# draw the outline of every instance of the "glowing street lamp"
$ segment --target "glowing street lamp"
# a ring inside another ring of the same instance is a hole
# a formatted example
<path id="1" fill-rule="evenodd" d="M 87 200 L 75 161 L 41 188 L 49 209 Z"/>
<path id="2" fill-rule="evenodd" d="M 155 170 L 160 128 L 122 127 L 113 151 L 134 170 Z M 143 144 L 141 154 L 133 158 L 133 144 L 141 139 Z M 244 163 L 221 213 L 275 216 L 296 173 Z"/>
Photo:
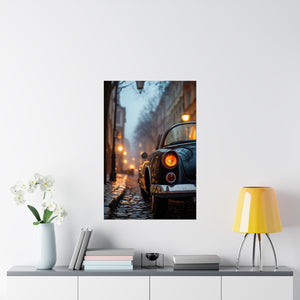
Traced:
<path id="1" fill-rule="evenodd" d="M 126 156 L 127 154 L 126 150 L 125 152 L 124 150 L 123 155 Z"/>
<path id="2" fill-rule="evenodd" d="M 116 157 L 116 153 L 115 149 L 116 143 L 116 139 L 118 139 L 122 138 L 122 135 L 117 130 L 116 122 L 117 116 L 118 99 L 119 91 L 119 81 L 114 81 L 113 83 L 115 91 L 113 102 L 115 109 L 114 107 L 113 116 L 114 116 L 113 121 L 112 149 L 111 158 L 111 166 L 110 181 L 111 181 L 115 182 L 117 178 Z M 142 93 L 144 86 L 145 81 L 136 81 L 137 90 L 141 93 Z M 124 147 L 120 145 L 117 149 L 119 152 L 123 152 L 124 148 Z"/>
<path id="3" fill-rule="evenodd" d="M 137 88 L 140 93 L 141 93 L 144 87 L 144 85 L 145 81 L 136 81 Z"/>
<path id="4" fill-rule="evenodd" d="M 134 165 L 132 163 L 130 166 L 130 169 L 134 169 Z"/>
<path id="5" fill-rule="evenodd" d="M 124 163 L 124 164 L 128 164 L 126 163 L 128 162 L 125 158 Z"/>
<path id="6" fill-rule="evenodd" d="M 182 115 L 181 118 L 183 122 L 188 122 L 190 119 L 190 115 L 186 114 L 187 115 Z"/>

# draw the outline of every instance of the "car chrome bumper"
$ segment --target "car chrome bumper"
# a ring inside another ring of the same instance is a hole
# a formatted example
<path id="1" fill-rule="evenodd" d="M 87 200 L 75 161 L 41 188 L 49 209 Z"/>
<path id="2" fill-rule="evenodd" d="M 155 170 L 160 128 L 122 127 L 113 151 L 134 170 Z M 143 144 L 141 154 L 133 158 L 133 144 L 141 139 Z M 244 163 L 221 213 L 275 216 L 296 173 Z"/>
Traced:
<path id="1" fill-rule="evenodd" d="M 169 185 L 164 185 L 152 184 L 151 187 L 150 192 L 155 196 L 167 197 L 168 196 L 195 196 L 196 194 L 196 185 L 194 184 L 179 184 L 171 186 Z"/>

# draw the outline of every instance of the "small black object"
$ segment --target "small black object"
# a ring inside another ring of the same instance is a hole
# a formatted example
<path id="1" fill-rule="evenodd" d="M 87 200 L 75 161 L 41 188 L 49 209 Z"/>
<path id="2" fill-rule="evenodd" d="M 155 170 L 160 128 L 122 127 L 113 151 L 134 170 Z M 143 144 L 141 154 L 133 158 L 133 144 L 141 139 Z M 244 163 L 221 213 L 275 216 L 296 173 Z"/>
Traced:
<path id="1" fill-rule="evenodd" d="M 150 260 L 150 261 L 154 261 L 155 260 L 159 257 L 159 253 L 146 253 L 146 258 Z"/>
<path id="2" fill-rule="evenodd" d="M 141 267 L 144 268 L 163 268 L 164 266 L 164 255 L 159 253 L 142 253 L 141 256 Z"/>

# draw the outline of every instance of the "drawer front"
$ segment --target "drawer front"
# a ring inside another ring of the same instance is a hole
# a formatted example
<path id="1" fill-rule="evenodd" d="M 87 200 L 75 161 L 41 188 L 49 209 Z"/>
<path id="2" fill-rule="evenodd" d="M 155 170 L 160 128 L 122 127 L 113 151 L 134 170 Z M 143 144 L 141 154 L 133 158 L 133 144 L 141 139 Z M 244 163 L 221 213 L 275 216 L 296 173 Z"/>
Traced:
<path id="1" fill-rule="evenodd" d="M 79 300 L 149 300 L 149 276 L 100 276 L 83 276 L 79 278 Z"/>
<path id="2" fill-rule="evenodd" d="M 166 300 L 168 299 L 173 300 L 221 300 L 221 276 L 158 276 L 154 276 L 150 278 L 150 300 Z"/>
<path id="3" fill-rule="evenodd" d="M 7 276 L 8 290 L 8 299 L 11 300 L 64 300 L 77 300 L 77 277 L 74 276 L 70 277 L 65 277 L 57 276 L 59 277 L 47 276 Z"/>
<path id="4" fill-rule="evenodd" d="M 222 300 L 287 300 L 293 300 L 293 276 L 241 276 L 239 277 L 236 276 L 232 277 L 222 277 Z"/>

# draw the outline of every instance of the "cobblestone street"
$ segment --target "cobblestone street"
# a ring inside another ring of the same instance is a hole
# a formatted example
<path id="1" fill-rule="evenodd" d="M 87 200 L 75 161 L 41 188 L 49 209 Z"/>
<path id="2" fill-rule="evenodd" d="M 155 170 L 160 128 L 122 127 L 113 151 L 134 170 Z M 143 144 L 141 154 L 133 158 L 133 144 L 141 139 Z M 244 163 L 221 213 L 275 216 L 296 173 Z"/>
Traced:
<path id="1" fill-rule="evenodd" d="M 141 196 L 136 176 L 128 176 L 126 185 L 126 189 L 122 198 L 119 202 L 118 206 L 111 216 L 112 219 L 152 219 L 153 217 L 151 210 L 151 206 L 150 202 L 145 202 Z"/>
<path id="2" fill-rule="evenodd" d="M 112 186 L 107 184 L 105 197 L 107 203 L 111 202 L 111 199 L 117 199 L 112 206 L 113 208 L 108 210 L 105 216 L 106 219 L 153 219 L 153 215 L 151 211 L 151 202 L 145 202 L 140 193 L 139 185 L 135 176 L 119 175 L 117 182 Z M 169 200 L 168 210 L 162 219 L 196 219 L 196 203 L 191 199 L 186 199 L 184 202 L 170 199 Z M 112 187 L 112 198 L 110 192 L 109 192 Z"/>

